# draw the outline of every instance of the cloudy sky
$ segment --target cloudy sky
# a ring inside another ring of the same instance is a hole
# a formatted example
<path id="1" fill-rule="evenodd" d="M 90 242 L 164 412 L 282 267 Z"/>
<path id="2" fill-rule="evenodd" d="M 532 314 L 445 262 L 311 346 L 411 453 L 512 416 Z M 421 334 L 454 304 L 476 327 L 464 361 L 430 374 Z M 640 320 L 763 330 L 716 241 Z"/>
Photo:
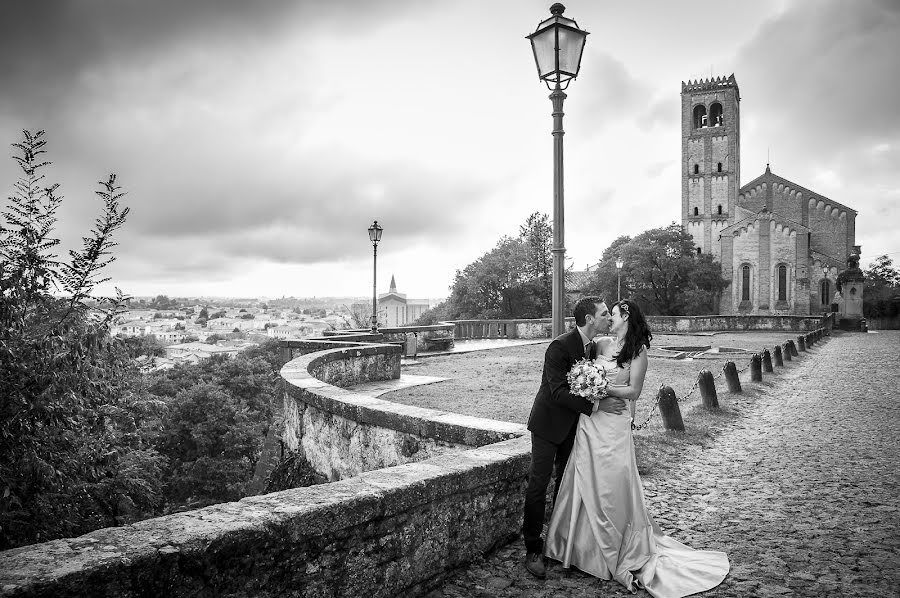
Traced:
<path id="1" fill-rule="evenodd" d="M 18 172 L 10 156 L 23 128 L 47 130 L 51 181 L 59 182 L 65 198 L 58 228 L 65 243 L 77 242 L 98 213 L 97 182 L 116 172 L 132 210 L 109 274 L 123 291 L 133 295 L 314 296 L 371 294 L 373 252 L 365 230 L 375 218 L 385 227 L 378 260 L 378 292 L 385 292 L 393 273 L 400 291 L 417 298 L 446 296 L 455 274 L 517 228 L 535 210 L 552 214 L 552 122 L 548 90 L 538 81 L 527 35 L 548 12 L 550 0 L 190 0 L 8 0 L 0 3 L 0 141 L 8 148 L 0 165 L 3 198 L 11 194 Z M 857 210 L 857 242 L 863 246 L 863 266 L 883 252 L 900 261 L 900 186 L 900 4 L 895 0 L 600 1 L 569 0 L 566 13 L 590 32 L 579 79 L 571 84 L 565 106 L 566 245 L 568 262 L 579 268 L 595 262 L 613 238 L 680 220 L 680 86 L 682 80 L 734 73 L 741 89 L 743 184 L 762 174 L 769 154 L 773 172 Z"/>

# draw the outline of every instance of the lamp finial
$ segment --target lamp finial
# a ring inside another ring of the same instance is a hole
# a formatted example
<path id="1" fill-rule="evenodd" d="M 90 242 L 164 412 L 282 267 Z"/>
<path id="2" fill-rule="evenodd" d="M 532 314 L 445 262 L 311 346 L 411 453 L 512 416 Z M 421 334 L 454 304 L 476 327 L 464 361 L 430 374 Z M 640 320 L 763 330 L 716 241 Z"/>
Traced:
<path id="1" fill-rule="evenodd" d="M 558 16 L 562 14 L 565 10 L 565 6 L 560 3 L 555 3 L 549 8 L 552 15 Z"/>

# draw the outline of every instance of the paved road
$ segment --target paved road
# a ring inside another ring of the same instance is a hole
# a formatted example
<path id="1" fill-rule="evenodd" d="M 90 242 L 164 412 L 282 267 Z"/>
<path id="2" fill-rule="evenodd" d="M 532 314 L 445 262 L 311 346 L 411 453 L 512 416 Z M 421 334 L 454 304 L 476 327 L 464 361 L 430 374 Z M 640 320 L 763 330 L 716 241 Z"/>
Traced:
<path id="1" fill-rule="evenodd" d="M 682 463 L 658 477 L 644 480 L 650 510 L 665 531 L 690 546 L 727 551 L 732 570 L 721 586 L 703 595 L 721 597 L 816 596 L 900 596 L 900 401 L 900 332 L 883 331 L 869 334 L 837 334 L 775 372 L 773 385 L 763 385 L 755 408 L 743 419 L 727 425 L 710 447 L 690 449 Z M 429 598 L 489 597 L 628 596 L 615 582 L 603 582 L 576 571 L 566 576 L 559 566 L 552 567 L 546 581 L 529 578 L 522 568 L 523 548 L 520 541 L 503 548 L 483 561 L 452 575 L 443 586 L 429 594 Z"/>

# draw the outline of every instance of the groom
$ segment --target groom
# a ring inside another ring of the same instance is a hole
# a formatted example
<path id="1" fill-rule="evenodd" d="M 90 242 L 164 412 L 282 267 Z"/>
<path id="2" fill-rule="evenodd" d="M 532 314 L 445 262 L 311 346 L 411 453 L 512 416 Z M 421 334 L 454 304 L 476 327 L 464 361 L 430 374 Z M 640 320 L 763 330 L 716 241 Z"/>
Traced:
<path id="1" fill-rule="evenodd" d="M 534 401 L 527 427 L 532 432 L 532 456 L 525 499 L 523 532 L 526 548 L 526 569 L 538 578 L 545 578 L 546 572 L 543 557 L 543 541 L 541 537 L 545 513 L 547 489 L 554 465 L 556 465 L 556 483 L 554 491 L 554 503 L 566 463 L 573 447 L 579 414 L 589 415 L 596 410 L 618 414 L 625 409 L 625 402 L 611 397 L 599 400 L 593 405 L 587 399 L 570 393 L 566 375 L 577 360 L 584 358 L 595 359 L 597 350 L 591 338 L 609 330 L 610 318 L 607 306 L 600 297 L 586 297 L 577 302 L 574 311 L 576 329 L 565 333 L 554 339 L 546 350 L 541 384 Z"/>

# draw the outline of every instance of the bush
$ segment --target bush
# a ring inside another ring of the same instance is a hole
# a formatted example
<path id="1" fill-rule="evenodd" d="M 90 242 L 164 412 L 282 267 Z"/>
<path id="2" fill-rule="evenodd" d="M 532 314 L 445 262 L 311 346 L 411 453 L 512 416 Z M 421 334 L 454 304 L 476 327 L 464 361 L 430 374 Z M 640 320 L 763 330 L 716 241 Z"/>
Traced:
<path id="1" fill-rule="evenodd" d="M 102 212 L 80 250 L 69 251 L 69 262 L 59 262 L 52 252 L 60 240 L 52 236 L 61 199 L 56 193 L 58 185 L 44 186 L 42 170 L 50 163 L 39 161 L 44 149 L 43 132 L 24 132 L 24 141 L 13 145 L 22 153 L 14 158 L 22 170 L 0 231 L 0 398 L 0 549 L 82 533 L 98 527 L 130 521 L 154 510 L 160 504 L 164 459 L 150 445 L 144 422 L 152 422 L 161 406 L 142 391 L 126 345 L 108 334 L 111 322 L 126 300 L 120 293 L 113 299 L 97 300 L 90 297 L 95 285 L 105 281 L 98 273 L 112 261 L 113 233 L 123 225 L 129 210 L 118 205 L 122 195 L 112 174 L 96 194 L 103 203 Z"/>

